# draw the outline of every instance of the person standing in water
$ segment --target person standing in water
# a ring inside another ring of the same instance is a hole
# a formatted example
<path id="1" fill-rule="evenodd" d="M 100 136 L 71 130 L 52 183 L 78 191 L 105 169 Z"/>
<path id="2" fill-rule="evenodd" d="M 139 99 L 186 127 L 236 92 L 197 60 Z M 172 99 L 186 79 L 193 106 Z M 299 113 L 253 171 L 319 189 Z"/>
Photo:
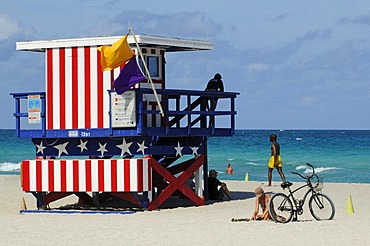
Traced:
<path id="1" fill-rule="evenodd" d="M 283 182 L 285 182 L 285 176 L 282 170 L 282 159 L 280 155 L 280 146 L 277 141 L 277 136 L 276 134 L 272 134 L 271 136 L 270 134 L 270 141 L 272 142 L 271 149 L 271 156 L 268 163 L 268 186 L 271 186 L 272 174 L 273 169 L 276 167 L 281 177 Z"/>
<path id="2" fill-rule="evenodd" d="M 226 172 L 228 174 L 235 174 L 234 169 L 233 171 L 233 167 L 232 169 L 230 162 L 229 164 L 228 162 Z"/>

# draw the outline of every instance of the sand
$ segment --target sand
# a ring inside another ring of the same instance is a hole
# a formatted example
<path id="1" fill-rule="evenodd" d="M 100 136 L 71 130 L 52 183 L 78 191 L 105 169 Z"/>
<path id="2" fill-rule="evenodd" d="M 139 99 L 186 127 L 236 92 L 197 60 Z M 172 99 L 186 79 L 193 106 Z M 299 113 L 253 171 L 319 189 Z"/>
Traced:
<path id="1" fill-rule="evenodd" d="M 233 193 L 234 199 L 230 201 L 216 202 L 208 202 L 205 206 L 197 207 L 193 206 L 187 207 L 171 208 L 125 214 L 20 214 L 22 196 L 24 196 L 28 209 L 35 209 L 35 200 L 31 194 L 27 194 L 21 191 L 19 176 L 11 175 L 0 175 L 0 245 L 138 245 L 311 245 L 370 245 L 370 194 L 370 184 L 336 184 L 326 183 L 323 192 L 332 199 L 336 207 L 336 215 L 333 221 L 314 221 L 307 208 L 297 222 L 291 222 L 287 224 L 280 224 L 268 221 L 231 222 L 231 218 L 243 218 L 250 217 L 253 211 L 255 202 L 252 191 L 258 186 L 262 186 L 268 194 L 282 191 L 277 182 L 271 187 L 266 187 L 262 182 L 225 181 Z M 78 200 L 74 195 L 65 199 L 50 204 L 52 209 Z M 350 194 L 355 212 L 351 214 L 346 213 L 347 201 Z"/>

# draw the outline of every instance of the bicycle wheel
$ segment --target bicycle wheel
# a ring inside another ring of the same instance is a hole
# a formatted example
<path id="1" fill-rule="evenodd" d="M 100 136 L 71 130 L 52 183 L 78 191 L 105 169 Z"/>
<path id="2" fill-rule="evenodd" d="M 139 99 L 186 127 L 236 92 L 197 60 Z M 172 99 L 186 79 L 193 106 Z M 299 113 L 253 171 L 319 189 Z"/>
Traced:
<path id="1" fill-rule="evenodd" d="M 292 219 L 293 213 L 293 205 L 289 197 L 282 193 L 277 193 L 271 197 L 269 204 L 269 213 L 271 217 L 275 222 L 282 223 L 287 223 Z"/>
<path id="2" fill-rule="evenodd" d="M 333 203 L 329 197 L 324 194 L 318 193 L 317 193 L 313 195 L 312 196 L 309 201 L 309 208 L 312 215 L 316 220 L 330 220 L 334 218 L 335 212 L 335 208 Z"/>

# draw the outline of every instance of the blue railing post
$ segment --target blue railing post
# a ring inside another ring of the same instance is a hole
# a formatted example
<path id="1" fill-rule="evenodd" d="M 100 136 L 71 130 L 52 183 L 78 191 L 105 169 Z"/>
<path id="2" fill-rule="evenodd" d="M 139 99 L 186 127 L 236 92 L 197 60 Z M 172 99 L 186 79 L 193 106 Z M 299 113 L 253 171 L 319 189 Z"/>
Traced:
<path id="1" fill-rule="evenodd" d="M 46 104 L 46 97 L 44 92 L 41 97 L 42 103 L 42 110 L 41 115 L 42 115 L 41 119 L 42 129 L 42 136 L 45 137 L 46 135 L 46 107 L 45 102 Z"/>
<path id="2" fill-rule="evenodd" d="M 180 97 L 177 97 L 176 100 L 176 111 L 180 111 Z M 180 121 L 179 119 L 176 123 L 176 127 L 178 127 L 179 129 L 180 125 Z"/>
<path id="3" fill-rule="evenodd" d="M 169 132 L 169 127 L 170 129 L 169 122 L 169 98 L 168 94 L 165 93 L 159 92 L 162 93 L 162 96 L 164 104 L 165 124 L 165 134 L 168 134 Z"/>
<path id="4" fill-rule="evenodd" d="M 191 104 L 191 97 L 188 93 L 187 98 L 187 109 L 188 109 L 186 113 L 187 115 L 187 133 L 190 134 L 191 132 L 191 108 L 190 110 Z"/>
<path id="5" fill-rule="evenodd" d="M 235 109 L 235 97 L 231 97 L 233 98 L 230 98 L 231 102 L 231 135 L 234 135 L 235 131 L 235 112 L 236 114 Z"/>
<path id="6" fill-rule="evenodd" d="M 136 96 L 136 100 L 137 120 L 137 133 L 138 135 L 142 135 L 143 133 L 143 94 L 141 90 L 136 90 L 135 92 Z"/>
<path id="7" fill-rule="evenodd" d="M 207 108 L 206 104 L 208 104 L 208 98 L 209 100 L 208 95 L 207 97 L 203 97 L 201 100 L 203 101 L 200 104 L 200 111 L 203 112 L 207 112 Z M 203 128 L 207 128 L 207 115 L 200 114 L 200 127 Z"/>
<path id="8" fill-rule="evenodd" d="M 108 89 L 109 99 L 109 108 L 108 112 L 109 118 L 109 129 L 108 129 L 110 137 L 111 136 L 113 136 L 112 120 L 112 105 L 111 92 L 113 91 L 109 90 Z"/>
<path id="9" fill-rule="evenodd" d="M 216 100 L 214 96 L 212 96 L 210 109 L 210 113 L 211 113 L 209 121 L 210 121 L 209 125 L 211 126 L 211 135 L 214 135 L 215 133 L 215 118 L 216 104 Z"/>
<path id="10" fill-rule="evenodd" d="M 17 137 L 20 137 L 20 126 L 21 128 L 20 121 L 20 115 L 19 117 L 20 109 L 20 99 L 19 97 L 15 97 L 15 110 L 16 126 L 16 133 Z"/>

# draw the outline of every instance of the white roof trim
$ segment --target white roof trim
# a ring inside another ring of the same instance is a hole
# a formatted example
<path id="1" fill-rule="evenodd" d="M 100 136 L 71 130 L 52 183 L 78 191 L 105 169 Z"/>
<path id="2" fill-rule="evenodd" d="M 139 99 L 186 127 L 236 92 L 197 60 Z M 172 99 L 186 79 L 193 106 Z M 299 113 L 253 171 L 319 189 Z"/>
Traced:
<path id="1" fill-rule="evenodd" d="M 40 51 L 44 51 L 48 48 L 84 47 L 89 46 L 93 46 L 110 45 L 121 38 L 123 36 L 112 36 L 108 37 L 102 37 L 80 38 L 66 39 L 46 40 L 36 41 L 16 42 L 16 50 Z M 144 47 L 157 47 L 162 48 L 169 52 L 174 51 L 197 50 L 209 50 L 213 49 L 213 45 L 210 41 L 195 40 L 176 38 L 163 37 L 157 36 L 135 35 L 138 43 Z M 128 43 L 132 45 L 134 44 L 134 39 L 132 35 L 128 35 Z"/>

